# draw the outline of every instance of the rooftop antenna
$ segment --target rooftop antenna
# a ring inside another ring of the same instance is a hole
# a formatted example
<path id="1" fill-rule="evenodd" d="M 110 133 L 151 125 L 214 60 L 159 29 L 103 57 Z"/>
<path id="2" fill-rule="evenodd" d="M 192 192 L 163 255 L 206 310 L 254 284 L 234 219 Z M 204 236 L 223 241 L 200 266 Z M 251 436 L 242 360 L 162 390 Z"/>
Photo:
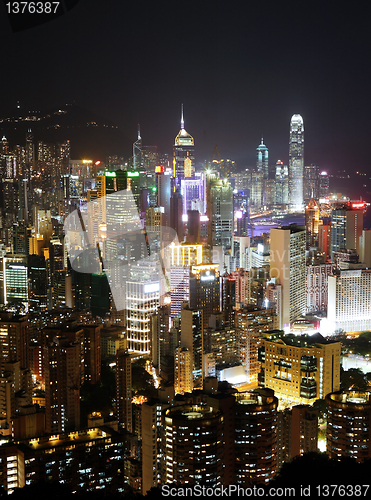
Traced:
<path id="1" fill-rule="evenodd" d="M 181 105 L 181 129 L 184 129 L 184 119 L 183 106 L 183 102 Z"/>

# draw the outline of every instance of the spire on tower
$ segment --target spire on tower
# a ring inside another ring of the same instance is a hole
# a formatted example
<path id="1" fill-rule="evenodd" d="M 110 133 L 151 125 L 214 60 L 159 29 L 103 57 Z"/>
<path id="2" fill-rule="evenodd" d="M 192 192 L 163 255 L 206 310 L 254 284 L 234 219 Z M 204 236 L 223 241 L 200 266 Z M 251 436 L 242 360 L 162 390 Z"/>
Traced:
<path id="1" fill-rule="evenodd" d="M 181 129 L 184 129 L 184 121 L 183 106 L 183 102 L 181 105 Z"/>
<path id="2" fill-rule="evenodd" d="M 142 139 L 141 138 L 140 133 L 140 124 L 138 124 L 138 140 Z"/>
<path id="3" fill-rule="evenodd" d="M 261 139 L 261 144 L 263 145 L 264 144 L 263 140 L 263 136 Z"/>

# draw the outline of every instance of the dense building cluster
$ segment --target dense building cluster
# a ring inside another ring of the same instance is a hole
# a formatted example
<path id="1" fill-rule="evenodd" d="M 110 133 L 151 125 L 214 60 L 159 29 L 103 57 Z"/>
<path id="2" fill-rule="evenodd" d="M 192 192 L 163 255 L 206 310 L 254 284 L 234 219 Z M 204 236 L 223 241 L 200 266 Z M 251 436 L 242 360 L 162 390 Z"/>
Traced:
<path id="1" fill-rule="evenodd" d="M 319 448 L 319 412 L 314 402 L 324 400 L 327 406 L 327 453 L 334 458 L 350 455 L 360 462 L 371 457 L 369 440 L 371 412 L 370 392 L 340 391 L 341 347 L 338 333 L 357 335 L 371 328 L 371 231 L 363 228 L 367 202 L 334 197 L 330 191 L 329 176 L 315 165 L 304 165 L 304 121 L 299 114 L 291 117 L 287 165 L 279 159 L 272 164 L 263 137 L 256 150 L 256 164 L 238 172 L 234 161 L 221 159 L 216 147 L 209 163 L 197 165 L 194 138 L 186 131 L 182 107 L 180 132 L 175 136 L 172 155 L 159 153 L 156 147 L 143 145 L 139 129 L 132 156 L 126 159 L 112 155 L 105 159 L 70 159 L 70 141 L 61 144 L 35 143 L 30 129 L 23 145 L 11 146 L 4 136 L 0 146 L 0 483 L 7 492 L 43 480 L 69 484 L 74 491 L 102 489 L 121 492 L 130 487 L 141 493 L 163 484 L 216 486 L 269 484 L 286 461 Z"/>

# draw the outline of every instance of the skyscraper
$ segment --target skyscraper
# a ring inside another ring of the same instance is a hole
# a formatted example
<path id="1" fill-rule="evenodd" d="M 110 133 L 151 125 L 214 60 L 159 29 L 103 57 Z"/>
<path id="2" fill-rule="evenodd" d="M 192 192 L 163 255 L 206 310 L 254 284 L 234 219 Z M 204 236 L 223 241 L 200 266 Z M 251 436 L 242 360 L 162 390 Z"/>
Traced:
<path id="1" fill-rule="evenodd" d="M 305 226 L 291 225 L 275 229 L 271 229 L 271 235 L 270 250 L 271 256 L 270 269 L 271 277 L 276 278 L 281 286 L 282 284 L 283 297 L 282 306 L 283 324 L 286 325 L 305 314 L 305 285 L 306 281 L 305 268 L 305 257 L 306 239 Z"/>
<path id="2" fill-rule="evenodd" d="M 316 201 L 312 197 L 305 209 L 305 215 L 306 237 L 307 237 L 306 246 L 307 250 L 313 247 L 318 247 L 318 236 L 319 214 L 319 207 Z"/>
<path id="3" fill-rule="evenodd" d="M 331 260 L 333 261 L 334 257 L 334 253 L 342 249 L 356 249 L 358 254 L 360 248 L 359 243 L 359 239 L 363 231 L 363 211 L 364 207 L 363 203 L 347 203 L 333 208 L 331 215 Z"/>
<path id="4" fill-rule="evenodd" d="M 263 172 L 263 177 L 264 179 L 268 179 L 268 149 L 264 143 L 262 137 L 260 145 L 256 148 L 257 153 L 257 157 L 256 166 L 258 170 L 259 171 Z"/>
<path id="5" fill-rule="evenodd" d="M 181 119 L 181 128 L 175 139 L 173 150 L 173 166 L 174 172 L 173 174 L 176 179 L 176 186 L 180 188 L 181 179 L 193 177 L 194 173 L 195 158 L 194 153 L 194 138 L 185 130 L 184 125 L 183 106 L 182 104 Z"/>
<path id="6" fill-rule="evenodd" d="M 340 459 L 341 456 L 351 457 L 359 463 L 371 458 L 370 437 L 371 411 L 371 397 L 369 392 L 346 391 L 348 392 L 334 392 L 326 396 L 327 414 L 327 430 L 326 434 L 327 442 L 327 453 L 331 459 Z"/>
<path id="7" fill-rule="evenodd" d="M 291 119 L 290 128 L 289 157 L 289 179 L 290 201 L 291 205 L 299 209 L 303 206 L 303 181 L 304 159 L 304 129 L 303 118 L 298 114 L 294 114 Z"/>

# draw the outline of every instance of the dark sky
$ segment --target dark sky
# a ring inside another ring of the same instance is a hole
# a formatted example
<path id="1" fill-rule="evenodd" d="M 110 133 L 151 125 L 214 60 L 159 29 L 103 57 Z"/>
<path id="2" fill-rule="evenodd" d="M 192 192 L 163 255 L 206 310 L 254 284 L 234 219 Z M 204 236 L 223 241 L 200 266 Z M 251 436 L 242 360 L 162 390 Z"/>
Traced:
<path id="1" fill-rule="evenodd" d="M 289 124 L 292 113 L 303 115 L 305 130 L 305 164 L 316 163 L 334 173 L 339 169 L 371 171 L 369 155 L 370 128 L 370 13 L 361 2 L 301 2 L 249 0 L 227 2 L 200 0 L 172 1 L 81 0 L 75 8 L 55 21 L 18 33 L 11 33 L 4 11 L 1 29 L 2 61 L 0 115 L 4 114 L 17 99 L 30 109 L 53 107 L 71 101 L 115 122 L 130 140 L 135 140 L 137 123 L 141 124 L 143 144 L 156 144 L 162 152 L 170 152 L 180 125 L 180 104 L 184 103 L 186 129 L 195 137 L 197 161 L 209 160 L 217 143 L 221 156 L 235 159 L 240 168 L 254 164 L 256 148 L 262 134 L 270 152 L 270 163 L 288 159 Z"/>

